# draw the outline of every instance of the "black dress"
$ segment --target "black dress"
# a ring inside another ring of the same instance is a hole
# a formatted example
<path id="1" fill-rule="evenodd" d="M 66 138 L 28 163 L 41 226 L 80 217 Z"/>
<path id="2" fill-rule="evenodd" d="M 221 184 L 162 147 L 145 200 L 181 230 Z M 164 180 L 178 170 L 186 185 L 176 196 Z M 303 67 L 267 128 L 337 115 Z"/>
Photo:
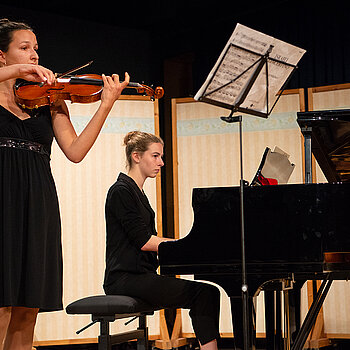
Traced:
<path id="1" fill-rule="evenodd" d="M 49 155 L 54 134 L 52 127 L 49 107 L 43 107 L 38 110 L 35 117 L 21 120 L 0 105 L 0 137 L 3 141 L 8 138 L 32 141 L 43 145 L 47 155 L 32 150 L 7 147 L 2 147 L 0 141 L 0 307 L 15 306 L 38 308 L 42 311 L 52 311 L 62 309 L 62 257 L 60 216 L 57 195 L 54 181 L 51 172 Z"/>

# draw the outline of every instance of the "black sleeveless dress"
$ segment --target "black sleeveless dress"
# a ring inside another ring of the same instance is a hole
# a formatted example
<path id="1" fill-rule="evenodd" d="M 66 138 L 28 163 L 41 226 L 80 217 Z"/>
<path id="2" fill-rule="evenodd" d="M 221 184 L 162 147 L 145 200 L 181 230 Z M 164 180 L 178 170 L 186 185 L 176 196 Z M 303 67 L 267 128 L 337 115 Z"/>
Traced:
<path id="1" fill-rule="evenodd" d="M 0 141 L 0 307 L 15 306 L 38 308 L 42 311 L 52 311 L 62 309 L 62 259 L 60 218 L 58 200 L 54 181 L 51 173 L 49 156 L 32 150 L 2 147 Z M 53 136 L 53 132 L 49 107 L 42 107 L 36 112 L 36 116 L 25 120 L 21 120 L 0 105 L 0 138 L 12 138 L 32 141 L 42 144 L 46 152 L 50 155 Z"/>

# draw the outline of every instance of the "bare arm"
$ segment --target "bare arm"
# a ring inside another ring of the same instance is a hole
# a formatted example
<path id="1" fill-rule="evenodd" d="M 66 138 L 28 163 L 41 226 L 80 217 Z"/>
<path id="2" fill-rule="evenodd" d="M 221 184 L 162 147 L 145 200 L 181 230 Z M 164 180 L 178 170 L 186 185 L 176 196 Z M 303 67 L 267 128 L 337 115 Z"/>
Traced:
<path id="1" fill-rule="evenodd" d="M 2 82 L 11 79 L 21 78 L 29 81 L 38 82 L 46 82 L 50 84 L 54 82 L 55 78 L 54 73 L 50 70 L 46 68 L 39 65 L 27 64 L 12 64 L 14 65 L 4 66 L 0 68 L 0 82 Z"/>
<path id="2" fill-rule="evenodd" d="M 78 137 L 69 118 L 69 114 L 67 106 L 63 102 L 52 108 L 52 115 L 53 127 L 56 139 L 63 152 L 69 160 L 76 163 L 81 161 L 85 156 L 93 145 L 97 138 L 110 111 L 123 90 L 129 84 L 129 76 L 126 72 L 124 82 L 120 83 L 118 74 L 111 77 L 102 76 L 104 86 L 101 98 L 101 102 L 99 107 L 94 115 L 80 135 Z"/>
<path id="3" fill-rule="evenodd" d="M 141 249 L 143 251 L 154 251 L 158 252 L 158 247 L 161 242 L 168 241 L 174 241 L 175 239 L 160 237 L 152 235 L 151 237 Z"/>

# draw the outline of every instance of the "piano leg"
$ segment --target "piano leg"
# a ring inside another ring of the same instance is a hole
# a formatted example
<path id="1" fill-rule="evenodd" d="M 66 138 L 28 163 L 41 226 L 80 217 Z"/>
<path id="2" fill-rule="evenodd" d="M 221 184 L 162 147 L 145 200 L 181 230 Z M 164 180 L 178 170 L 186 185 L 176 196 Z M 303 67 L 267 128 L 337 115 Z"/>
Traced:
<path id="1" fill-rule="evenodd" d="M 264 290 L 265 312 L 265 319 L 266 341 L 266 349 L 277 350 L 282 350 L 283 348 L 282 332 L 281 325 L 281 294 L 279 290 L 276 291 L 272 290 Z"/>
<path id="2" fill-rule="evenodd" d="M 234 336 L 234 349 L 239 350 L 244 349 L 244 344 L 243 321 L 243 312 L 242 297 L 230 297 L 231 309 L 233 330 Z M 249 297 L 248 303 L 249 313 L 248 312 L 249 320 L 248 338 L 249 340 L 249 349 L 256 350 L 256 335 L 255 314 L 255 310 L 253 304 L 253 298 Z"/>
<path id="3" fill-rule="evenodd" d="M 281 288 L 264 290 L 265 312 L 266 345 L 266 349 L 280 350 L 284 349 L 284 344 L 282 332 L 282 326 L 281 301 L 282 303 Z M 301 288 L 305 281 L 295 281 L 294 288 L 288 291 L 288 297 L 289 301 L 288 306 L 289 308 L 288 313 L 289 319 L 284 321 L 288 322 L 290 328 L 291 338 L 291 343 L 293 344 L 295 338 L 300 328 L 300 310 Z"/>
<path id="4" fill-rule="evenodd" d="M 297 281 L 295 284 L 294 289 L 290 290 L 289 293 L 289 299 L 290 303 L 289 304 L 290 310 L 289 314 L 290 316 L 291 338 L 293 344 L 300 327 L 301 323 L 300 316 L 301 290 L 304 281 L 302 282 Z"/>

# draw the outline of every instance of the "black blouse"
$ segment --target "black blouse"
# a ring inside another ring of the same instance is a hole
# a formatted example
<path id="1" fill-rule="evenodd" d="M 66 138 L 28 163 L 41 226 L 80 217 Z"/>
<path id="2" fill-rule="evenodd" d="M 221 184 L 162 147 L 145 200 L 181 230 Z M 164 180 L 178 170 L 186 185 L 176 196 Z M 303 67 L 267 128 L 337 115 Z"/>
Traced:
<path id="1" fill-rule="evenodd" d="M 107 233 L 106 260 L 105 283 L 107 286 L 114 281 L 113 275 L 118 272 L 131 272 L 135 273 L 152 272 L 156 272 L 158 265 L 157 255 L 155 252 L 143 251 L 141 249 L 144 244 L 150 239 L 151 235 L 157 235 L 155 227 L 155 214 L 150 205 L 146 195 L 139 188 L 132 178 L 120 172 L 117 180 L 108 191 L 105 208 L 106 225 Z"/>

